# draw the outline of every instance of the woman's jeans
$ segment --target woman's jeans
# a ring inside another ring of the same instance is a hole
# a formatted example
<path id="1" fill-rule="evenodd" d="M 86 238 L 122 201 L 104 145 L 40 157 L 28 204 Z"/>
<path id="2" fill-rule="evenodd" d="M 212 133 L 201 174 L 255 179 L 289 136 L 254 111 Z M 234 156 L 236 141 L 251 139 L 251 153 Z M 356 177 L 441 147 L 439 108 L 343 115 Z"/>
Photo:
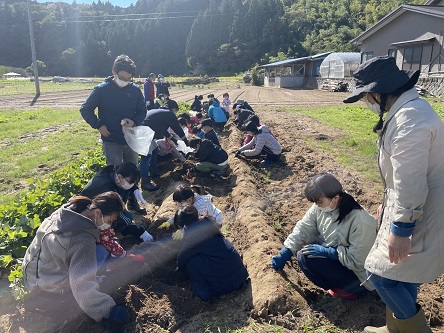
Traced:
<path id="1" fill-rule="evenodd" d="M 397 281 L 381 277 L 368 271 L 366 275 L 370 276 L 370 280 L 383 301 L 393 313 L 396 318 L 401 319 L 407 319 L 413 317 L 417 312 L 416 304 L 419 284 Z"/>

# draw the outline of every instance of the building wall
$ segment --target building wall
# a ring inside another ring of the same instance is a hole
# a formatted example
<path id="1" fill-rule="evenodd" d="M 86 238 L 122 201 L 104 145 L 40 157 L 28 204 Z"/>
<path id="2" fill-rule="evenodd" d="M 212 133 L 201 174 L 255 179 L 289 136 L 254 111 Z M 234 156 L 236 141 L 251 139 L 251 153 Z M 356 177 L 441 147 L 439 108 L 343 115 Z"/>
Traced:
<path id="1" fill-rule="evenodd" d="M 393 49 L 396 47 L 391 45 L 393 43 L 416 39 L 426 33 L 431 33 L 436 34 L 436 41 L 432 44 L 422 44 L 423 50 L 421 61 L 421 67 L 413 69 L 420 69 L 423 74 L 430 72 L 436 72 L 443 69 L 444 62 L 441 58 L 441 69 L 436 61 L 432 62 L 438 58 L 440 54 L 444 55 L 443 43 L 444 25 L 444 19 L 427 15 L 415 13 L 407 11 L 385 26 L 364 40 L 361 46 L 361 53 L 372 52 L 374 57 L 377 56 L 387 55 L 389 49 Z M 397 51 L 397 64 L 402 69 L 403 58 L 403 54 Z"/>

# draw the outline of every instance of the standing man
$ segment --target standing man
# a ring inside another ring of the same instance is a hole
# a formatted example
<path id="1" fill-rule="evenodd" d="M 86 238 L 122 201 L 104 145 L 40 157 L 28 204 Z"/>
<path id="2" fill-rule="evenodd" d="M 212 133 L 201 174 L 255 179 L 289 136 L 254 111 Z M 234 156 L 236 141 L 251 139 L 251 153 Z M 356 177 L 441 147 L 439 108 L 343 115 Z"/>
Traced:
<path id="1" fill-rule="evenodd" d="M 107 165 L 119 165 L 125 162 L 130 162 L 138 166 L 138 154 L 130 148 L 125 140 L 121 127 L 131 127 L 141 125 L 146 115 L 146 110 L 143 96 L 141 91 L 138 86 L 131 82 L 135 74 L 135 63 L 126 55 L 122 54 L 115 59 L 112 71 L 112 76 L 108 77 L 103 83 L 95 87 L 88 98 L 82 105 L 80 109 L 81 115 L 90 126 L 100 132 L 102 141 L 102 149 L 105 156 Z M 130 208 L 138 211 L 142 211 L 134 197 L 130 196 L 129 200 Z M 98 109 L 97 116 L 94 110 Z"/>
<path id="2" fill-rule="evenodd" d="M 154 87 L 155 85 L 154 81 L 155 79 L 155 75 L 154 73 L 150 73 L 144 84 L 144 93 L 146 109 L 150 110 L 154 108 L 155 93 Z"/>
<path id="3" fill-rule="evenodd" d="M 164 76 L 161 74 L 159 74 L 158 77 L 158 81 L 155 83 L 156 87 L 156 97 L 160 96 L 158 95 L 160 94 L 164 94 L 162 95 L 168 96 L 170 95 L 169 91 L 170 83 L 164 80 Z"/>

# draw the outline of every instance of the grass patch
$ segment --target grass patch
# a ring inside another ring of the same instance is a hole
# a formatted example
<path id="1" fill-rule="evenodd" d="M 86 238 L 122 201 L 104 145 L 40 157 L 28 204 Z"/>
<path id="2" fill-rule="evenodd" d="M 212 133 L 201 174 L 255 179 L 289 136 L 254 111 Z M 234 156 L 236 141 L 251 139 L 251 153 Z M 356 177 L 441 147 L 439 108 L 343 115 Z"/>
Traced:
<path id="1" fill-rule="evenodd" d="M 78 78 L 72 82 L 55 82 L 39 81 L 39 85 L 41 94 L 45 93 L 56 92 L 72 91 L 81 90 L 92 90 L 95 86 L 104 80 L 100 78 L 93 78 L 94 82 L 81 82 Z M 12 80 L 0 79 L 0 96 L 4 96 L 22 94 L 29 94 L 34 95 L 36 92 L 35 82 L 24 80 Z"/>
<path id="2" fill-rule="evenodd" d="M 338 159 L 340 163 L 349 168 L 356 170 L 369 180 L 379 182 L 380 178 L 377 163 L 378 148 L 376 143 L 378 135 L 371 130 L 379 118 L 369 111 L 359 106 L 342 106 L 340 107 L 305 108 L 303 109 L 287 109 L 288 112 L 300 114 L 316 119 L 326 124 L 328 126 L 340 130 L 344 135 L 341 139 L 332 141 L 322 141 L 307 139 L 310 145 L 329 151 Z"/>
<path id="3" fill-rule="evenodd" d="M 80 119 L 80 114 L 78 109 L 51 109 L 47 107 L 43 107 L 37 110 L 28 111 L 16 110 L 1 110 L 0 117 L 0 144 L 5 143 L 1 141 L 7 139 L 8 141 L 28 133 L 65 123 L 72 122 Z"/>
<path id="4" fill-rule="evenodd" d="M 26 191 L 25 181 L 30 178 L 37 179 L 44 178 L 47 173 L 76 159 L 81 153 L 91 149 L 97 144 L 98 136 L 97 131 L 92 129 L 78 115 L 78 119 L 72 122 L 63 123 L 58 125 L 56 130 L 34 132 L 28 133 L 25 139 L 18 137 L 8 139 L 8 144 L 4 144 L 0 152 L 0 169 L 2 173 L 0 181 L 0 190 L 2 194 L 0 197 L 0 203 L 6 203 L 17 195 Z"/>

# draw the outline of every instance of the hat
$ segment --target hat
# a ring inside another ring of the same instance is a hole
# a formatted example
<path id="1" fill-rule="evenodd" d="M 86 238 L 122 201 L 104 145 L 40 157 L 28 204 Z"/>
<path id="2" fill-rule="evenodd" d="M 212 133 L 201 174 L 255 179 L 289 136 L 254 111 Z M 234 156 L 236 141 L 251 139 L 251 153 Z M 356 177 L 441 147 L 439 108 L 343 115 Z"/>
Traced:
<path id="1" fill-rule="evenodd" d="M 241 99 L 238 99 L 236 103 L 239 105 L 243 105 L 245 101 Z"/>
<path id="2" fill-rule="evenodd" d="M 161 74 L 158 74 L 158 78 L 163 78 L 165 77 Z"/>
<path id="3" fill-rule="evenodd" d="M 153 73 L 151 73 L 147 76 L 150 77 L 155 76 L 155 74 Z"/>
<path id="4" fill-rule="evenodd" d="M 206 119 L 202 121 L 201 124 L 203 126 L 210 126 L 212 127 L 213 125 L 213 121 L 210 119 Z"/>
<path id="5" fill-rule="evenodd" d="M 359 100 L 362 94 L 368 92 L 373 92 L 383 94 L 390 94 L 398 89 L 407 85 L 411 88 L 415 85 L 418 80 L 420 71 L 400 70 L 396 64 L 395 58 L 388 56 L 381 56 L 373 58 L 362 64 L 358 67 L 354 74 L 356 81 L 356 88 L 350 96 L 342 102 L 347 103 L 353 103 Z"/>

